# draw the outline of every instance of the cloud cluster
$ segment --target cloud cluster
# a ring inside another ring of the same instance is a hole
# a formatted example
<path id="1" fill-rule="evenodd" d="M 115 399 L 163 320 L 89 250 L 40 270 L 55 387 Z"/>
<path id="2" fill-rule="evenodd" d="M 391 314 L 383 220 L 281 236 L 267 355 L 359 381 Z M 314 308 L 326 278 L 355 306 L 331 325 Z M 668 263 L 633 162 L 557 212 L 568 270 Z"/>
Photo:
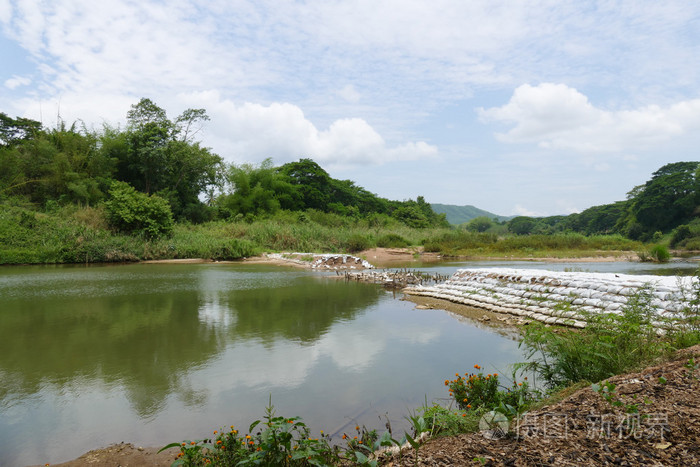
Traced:
<path id="1" fill-rule="evenodd" d="M 700 99 L 687 100 L 665 107 L 650 105 L 631 110 L 607 110 L 594 106 L 587 97 L 575 89 L 563 84 L 544 83 L 536 86 L 522 85 L 515 90 L 508 103 L 500 107 L 477 110 L 483 122 L 497 122 L 515 126 L 504 133 L 496 133 L 499 140 L 509 143 L 537 143 L 540 147 L 552 149 L 570 149 L 585 153 L 590 152 L 616 152 L 632 149 L 642 149 L 700 129 Z"/>
<path id="2" fill-rule="evenodd" d="M 207 141 L 215 144 L 222 156 L 235 161 L 259 161 L 271 156 L 278 163 L 309 157 L 324 165 L 335 166 L 362 164 L 373 164 L 401 160 L 413 160 L 437 156 L 437 148 L 424 142 L 409 142 L 391 147 L 365 120 L 358 118 L 346 118 L 333 121 L 327 129 L 322 130 L 307 119 L 300 107 L 287 103 L 274 103 L 267 105 L 249 102 L 238 104 L 228 99 L 222 99 L 216 91 L 181 97 L 183 101 L 193 105 L 203 105 L 212 118 L 211 135 Z"/>

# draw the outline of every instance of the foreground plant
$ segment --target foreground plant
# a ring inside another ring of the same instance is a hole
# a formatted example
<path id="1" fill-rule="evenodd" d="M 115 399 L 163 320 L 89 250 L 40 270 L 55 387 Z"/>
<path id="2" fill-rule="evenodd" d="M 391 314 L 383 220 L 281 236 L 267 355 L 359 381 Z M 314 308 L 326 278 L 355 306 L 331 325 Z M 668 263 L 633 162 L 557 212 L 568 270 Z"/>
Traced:
<path id="1" fill-rule="evenodd" d="M 318 437 L 312 437 L 309 428 L 297 417 L 288 418 L 275 415 L 273 407 L 270 403 L 266 410 L 266 414 L 263 421 L 258 420 L 249 425 L 248 434 L 243 435 L 232 426 L 226 431 L 214 431 L 215 437 L 194 441 L 187 441 L 180 443 L 172 443 L 162 448 L 161 451 L 174 447 L 180 447 L 180 453 L 171 466 L 185 465 L 190 466 L 213 465 L 215 466 L 248 465 L 279 466 L 318 466 L 331 465 L 340 461 L 338 450 L 330 446 L 327 436 L 322 431 Z"/>
<path id="2" fill-rule="evenodd" d="M 481 371 L 477 373 L 467 373 L 463 376 L 455 373 L 456 379 L 445 381 L 445 385 L 449 386 L 449 392 L 461 410 L 474 410 L 479 409 L 492 410 L 507 406 L 513 407 L 521 411 L 536 398 L 534 392 L 530 389 L 526 376 L 520 384 L 514 379 L 511 387 L 501 386 L 498 373 L 484 375 Z M 478 364 L 473 366 L 477 370 L 482 370 Z"/>
<path id="3" fill-rule="evenodd" d="M 251 465 L 277 467 L 352 465 L 376 467 L 378 463 L 374 452 L 384 447 L 401 446 L 402 442 L 392 438 L 388 431 L 379 436 L 375 430 L 369 430 L 365 427 L 355 426 L 356 435 L 352 436 L 344 433 L 342 437 L 347 446 L 331 445 L 331 438 L 321 430 L 317 437 L 312 436 L 311 430 L 305 425 L 300 417 L 291 418 L 276 416 L 271 401 L 266 410 L 265 417 L 252 423 L 245 434 L 240 433 L 233 425 L 228 429 L 214 431 L 212 438 L 168 444 L 158 452 L 178 446 L 180 451 L 171 466 L 244 466 Z"/>

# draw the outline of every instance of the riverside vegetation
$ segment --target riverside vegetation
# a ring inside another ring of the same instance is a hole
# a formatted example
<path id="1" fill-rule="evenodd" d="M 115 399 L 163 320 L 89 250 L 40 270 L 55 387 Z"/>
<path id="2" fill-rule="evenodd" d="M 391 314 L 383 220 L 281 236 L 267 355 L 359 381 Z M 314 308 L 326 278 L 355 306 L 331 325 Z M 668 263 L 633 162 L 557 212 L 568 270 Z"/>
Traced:
<path id="1" fill-rule="evenodd" d="M 510 436 L 513 425 L 531 409 L 544 406 L 560 399 L 573 389 L 589 385 L 613 406 L 621 406 L 629 413 L 640 413 L 639 404 L 623 404 L 615 393 L 615 385 L 604 380 L 617 374 L 635 370 L 669 356 L 673 351 L 700 343 L 700 282 L 695 282 L 691 290 L 686 290 L 688 304 L 683 311 L 684 320 L 661 335 L 652 323 L 654 313 L 649 290 L 642 289 L 630 298 L 620 314 L 606 313 L 592 320 L 590 325 L 582 330 L 564 329 L 533 323 L 523 331 L 521 344 L 528 351 L 528 361 L 516 365 L 509 385 L 503 385 L 497 372 L 484 375 L 479 364 L 472 365 L 475 372 L 455 373 L 455 378 L 444 380 L 451 402 L 446 406 L 435 403 L 425 405 L 407 416 L 412 425 L 412 433 L 405 433 L 398 441 L 390 430 L 381 434 L 355 426 L 356 433 L 343 433 L 340 445 L 320 430 L 317 435 L 298 418 L 277 417 L 270 402 L 263 420 L 252 422 L 245 435 L 231 425 L 230 430 L 214 431 L 212 437 L 169 444 L 162 449 L 178 447 L 180 451 L 172 465 L 250 465 L 281 466 L 358 465 L 377 466 L 389 457 L 381 452 L 386 448 L 403 445 L 418 452 L 420 448 L 419 437 L 451 436 L 486 429 L 493 432 L 492 436 Z M 542 390 L 532 389 L 526 376 L 519 381 L 516 375 L 524 369 L 542 380 Z M 688 367 L 694 370 L 697 366 L 694 360 L 689 360 Z M 396 449 L 393 456 L 402 456 L 401 451 Z"/>
<path id="2" fill-rule="evenodd" d="M 444 214 L 437 214 L 423 197 L 401 201 L 386 200 L 347 180 L 335 179 L 311 159 L 303 159 L 275 167 L 270 159 L 258 165 L 227 163 L 195 139 L 200 129 L 209 119 L 204 109 L 188 109 L 172 120 L 150 99 L 141 99 L 127 114 L 126 128 L 104 126 L 100 131 L 59 121 L 54 129 L 46 129 L 37 121 L 0 114 L 0 264 L 99 262 L 184 258 L 238 259 L 264 251 L 354 252 L 373 247 L 416 247 L 450 256 L 580 257 L 638 250 L 641 259 L 665 261 L 670 248 L 694 250 L 700 245 L 700 220 L 695 218 L 695 208 L 700 202 L 700 180 L 697 162 L 679 162 L 661 167 L 647 183 L 631 190 L 626 201 L 590 208 L 579 214 L 534 218 L 522 216 L 507 220 L 478 217 L 460 226 L 449 225 Z"/>

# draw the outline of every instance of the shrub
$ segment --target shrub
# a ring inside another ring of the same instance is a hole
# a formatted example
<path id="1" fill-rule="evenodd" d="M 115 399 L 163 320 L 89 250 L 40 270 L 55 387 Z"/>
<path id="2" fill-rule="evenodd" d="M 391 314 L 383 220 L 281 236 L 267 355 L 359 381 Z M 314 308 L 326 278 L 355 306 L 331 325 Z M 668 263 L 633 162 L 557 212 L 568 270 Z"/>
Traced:
<path id="1" fill-rule="evenodd" d="M 171 233 L 173 228 L 173 218 L 171 209 L 167 201 L 155 195 L 151 196 L 138 192 L 129 184 L 122 182 L 114 182 L 109 192 L 110 198 L 105 204 L 107 217 L 111 226 L 118 230 L 129 233 L 139 233 L 149 238 L 154 238 Z"/>
<path id="2" fill-rule="evenodd" d="M 405 248 L 409 246 L 409 242 L 401 236 L 397 234 L 389 233 L 391 234 L 385 234 L 378 238 L 376 243 L 378 247 L 387 248 Z"/>
<path id="3" fill-rule="evenodd" d="M 345 243 L 346 248 L 350 252 L 357 252 L 365 250 L 372 248 L 373 244 L 369 238 L 363 235 L 359 234 L 354 234 L 349 237 Z"/>
<path id="4" fill-rule="evenodd" d="M 640 261 L 645 262 L 656 262 L 663 263 L 668 262 L 670 258 L 670 254 L 668 248 L 663 245 L 653 245 L 646 251 L 641 251 L 637 253 Z"/>

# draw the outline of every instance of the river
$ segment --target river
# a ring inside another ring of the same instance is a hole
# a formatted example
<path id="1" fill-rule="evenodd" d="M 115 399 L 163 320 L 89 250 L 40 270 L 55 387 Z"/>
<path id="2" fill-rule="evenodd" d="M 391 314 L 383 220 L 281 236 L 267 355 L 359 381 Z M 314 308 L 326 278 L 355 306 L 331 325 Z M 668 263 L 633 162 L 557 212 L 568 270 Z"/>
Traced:
<path id="1" fill-rule="evenodd" d="M 514 335 L 494 330 L 440 310 L 420 310 L 397 294 L 375 285 L 344 281 L 333 274 L 265 265 L 209 263 L 201 264 L 156 264 L 0 267 L 0 467 L 63 462 L 91 449 L 122 441 L 153 447 L 189 438 L 202 438 L 218 428 L 234 424 L 243 428 L 263 415 L 270 397 L 279 415 L 300 416 L 316 433 L 321 430 L 338 437 L 358 424 L 383 429 L 387 418 L 398 432 L 406 427 L 405 416 L 428 400 L 448 403 L 444 380 L 480 364 L 486 373 L 510 374 L 509 365 L 523 359 Z M 574 263 L 498 262 L 505 267 L 535 267 L 549 269 L 635 273 L 684 274 L 694 271 L 695 263 L 653 268 L 637 263 Z M 424 264 L 429 270 L 447 275 L 459 267 L 494 267 L 494 262 Z"/>

